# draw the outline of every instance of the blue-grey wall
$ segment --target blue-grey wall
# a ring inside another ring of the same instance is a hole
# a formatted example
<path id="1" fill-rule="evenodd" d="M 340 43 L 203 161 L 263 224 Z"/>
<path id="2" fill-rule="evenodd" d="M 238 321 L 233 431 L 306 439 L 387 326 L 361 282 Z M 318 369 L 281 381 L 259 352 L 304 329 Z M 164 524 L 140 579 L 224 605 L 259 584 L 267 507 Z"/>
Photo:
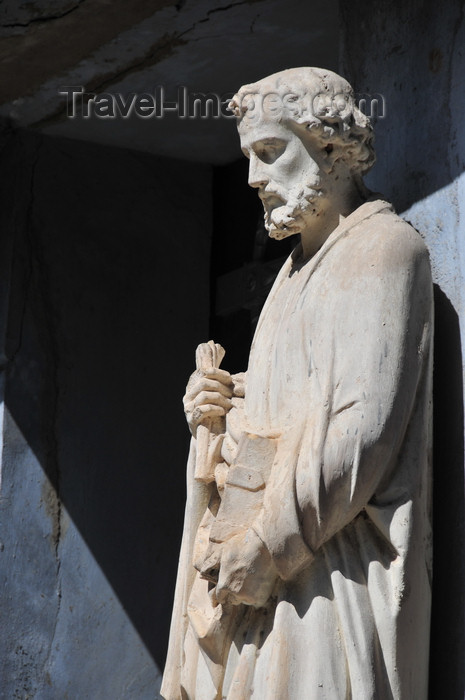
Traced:
<path id="1" fill-rule="evenodd" d="M 0 307 L 0 338 L 5 337 L 7 361 L 0 378 L 6 379 L 0 507 L 0 699 L 5 700 L 33 698 L 40 700 L 152 700 L 156 698 L 166 647 L 184 504 L 184 471 L 188 437 L 180 402 L 198 342 L 208 339 L 210 222 L 211 215 L 210 168 L 120 150 L 22 133 L 3 133 L 0 163 L 0 200 L 2 300 Z"/>
<path id="2" fill-rule="evenodd" d="M 180 402 L 196 344 L 208 338 L 210 206 L 210 168 L 168 161 L 116 149 L 7 131 L 0 135 L 0 399 L 5 398 L 2 453 L 0 505 L 0 700 L 35 698 L 39 700 L 154 700 L 164 660 L 184 504 L 184 472 L 187 438 Z M 431 700 L 462 700 L 464 696 L 464 550 L 462 352 L 465 317 L 465 132 L 463 128 L 465 27 L 462 2 L 411 1 L 341 3 L 343 73 L 360 92 L 383 94 L 387 115 L 376 124 L 378 162 L 368 183 L 392 199 L 398 210 L 423 233 L 431 252 L 436 289 L 434 433 L 434 565 L 431 664 Z"/>
<path id="3" fill-rule="evenodd" d="M 430 250 L 435 288 L 434 445 L 434 556 L 430 678 L 430 700 L 463 700 L 465 688 L 464 600 L 465 576 L 463 441 L 463 339 L 465 335 L 465 131 L 463 124 L 465 101 L 465 33 L 464 6 L 462 0 L 450 0 L 443 4 L 429 0 L 417 0 L 386 2 L 363 0 L 354 4 L 341 3 L 343 35 L 341 72 L 352 82 L 357 92 L 380 93 L 384 96 L 385 117 L 376 124 L 376 147 L 378 162 L 368 180 L 371 189 L 382 192 L 393 201 L 398 211 L 422 233 Z"/>

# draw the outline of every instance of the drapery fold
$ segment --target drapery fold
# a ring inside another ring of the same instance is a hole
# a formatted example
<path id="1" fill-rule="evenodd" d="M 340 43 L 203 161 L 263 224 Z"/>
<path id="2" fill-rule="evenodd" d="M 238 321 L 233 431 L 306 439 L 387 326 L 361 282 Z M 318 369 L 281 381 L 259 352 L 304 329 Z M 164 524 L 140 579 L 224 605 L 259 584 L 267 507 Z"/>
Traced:
<path id="1" fill-rule="evenodd" d="M 243 429 L 262 437 L 280 436 L 260 513 L 252 526 L 272 555 L 281 582 L 265 616 L 263 611 L 235 605 L 234 622 L 222 638 L 223 668 L 215 670 L 186 616 L 190 601 L 207 582 L 200 580 L 191 566 L 195 534 L 209 500 L 204 485 L 188 483 L 189 493 L 168 659 L 162 692 L 166 700 L 253 697 L 265 700 L 335 699 L 426 700 L 430 593 L 430 431 L 431 413 L 432 289 L 428 255 L 419 235 L 382 200 L 369 201 L 344 220 L 310 261 L 300 262 L 298 248 L 283 266 L 261 314 L 251 352 L 246 383 Z"/>

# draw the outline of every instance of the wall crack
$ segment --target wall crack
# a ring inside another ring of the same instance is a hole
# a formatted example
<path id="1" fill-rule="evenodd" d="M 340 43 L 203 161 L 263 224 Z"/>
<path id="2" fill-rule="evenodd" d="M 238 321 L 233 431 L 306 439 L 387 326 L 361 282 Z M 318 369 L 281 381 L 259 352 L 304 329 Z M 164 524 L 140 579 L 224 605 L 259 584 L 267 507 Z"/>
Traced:
<path id="1" fill-rule="evenodd" d="M 123 69 L 98 82 L 89 81 L 85 87 L 85 93 L 97 93 L 105 92 L 114 85 L 136 72 L 150 67 L 166 56 L 178 46 L 191 41 L 198 41 L 203 37 L 192 39 L 186 38 L 200 25 L 210 21 L 211 16 L 219 12 L 225 12 L 236 7 L 254 4 L 264 0 L 240 0 L 224 7 L 214 8 L 208 11 L 205 17 L 196 21 L 185 30 L 162 37 L 158 43 L 152 46 L 148 53 L 142 58 L 135 61 Z M 43 128 L 57 122 L 63 121 L 67 114 L 65 105 L 61 104 L 53 114 L 30 125 L 35 128 Z M 180 0 L 175 8 L 180 12 L 186 0 Z"/>
<path id="2" fill-rule="evenodd" d="M 85 0 L 78 0 L 78 2 L 70 8 L 64 12 L 59 14 L 43 16 L 35 18 L 23 23 L 17 22 L 1 24 L 0 27 L 5 28 L 26 28 L 33 24 L 42 23 L 53 21 L 60 19 L 76 11 Z"/>

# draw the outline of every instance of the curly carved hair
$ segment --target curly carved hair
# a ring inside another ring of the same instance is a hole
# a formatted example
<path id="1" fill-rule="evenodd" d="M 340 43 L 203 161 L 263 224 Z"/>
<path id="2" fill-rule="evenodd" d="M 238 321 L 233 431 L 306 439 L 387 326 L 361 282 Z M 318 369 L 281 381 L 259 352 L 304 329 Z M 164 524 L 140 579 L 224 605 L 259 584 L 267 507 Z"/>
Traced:
<path id="1" fill-rule="evenodd" d="M 353 175 L 361 177 L 369 171 L 375 162 L 374 135 L 370 121 L 356 106 L 353 90 L 348 82 L 334 72 L 318 68 L 304 67 L 281 71 L 252 84 L 241 87 L 229 104 L 229 108 L 236 116 L 241 124 L 258 119 L 262 116 L 284 122 L 291 122 L 311 132 L 323 149 L 331 153 L 332 163 L 342 159 L 348 166 Z"/>

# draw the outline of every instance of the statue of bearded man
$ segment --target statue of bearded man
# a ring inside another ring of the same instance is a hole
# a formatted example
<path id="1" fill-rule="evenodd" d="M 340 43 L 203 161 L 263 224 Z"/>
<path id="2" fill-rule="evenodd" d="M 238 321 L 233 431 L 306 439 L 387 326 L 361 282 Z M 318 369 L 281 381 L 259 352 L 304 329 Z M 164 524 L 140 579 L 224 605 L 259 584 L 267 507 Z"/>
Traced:
<path id="1" fill-rule="evenodd" d="M 237 117 L 242 149 L 250 161 L 249 182 L 262 200 L 268 234 L 276 239 L 300 233 L 300 241 L 279 273 L 260 316 L 246 374 L 233 376 L 218 367 L 219 357 L 199 366 L 190 378 L 184 402 L 193 438 L 188 468 L 188 499 L 167 663 L 161 692 L 166 700 L 246 700 L 426 700 L 430 609 L 430 426 L 431 420 L 432 286 L 428 255 L 419 233 L 395 214 L 391 204 L 367 191 L 361 179 L 374 162 L 371 125 L 355 105 L 351 86 L 332 72 L 314 68 L 285 70 L 241 89 L 230 104 Z M 210 342 L 212 354 L 220 350 Z"/>

